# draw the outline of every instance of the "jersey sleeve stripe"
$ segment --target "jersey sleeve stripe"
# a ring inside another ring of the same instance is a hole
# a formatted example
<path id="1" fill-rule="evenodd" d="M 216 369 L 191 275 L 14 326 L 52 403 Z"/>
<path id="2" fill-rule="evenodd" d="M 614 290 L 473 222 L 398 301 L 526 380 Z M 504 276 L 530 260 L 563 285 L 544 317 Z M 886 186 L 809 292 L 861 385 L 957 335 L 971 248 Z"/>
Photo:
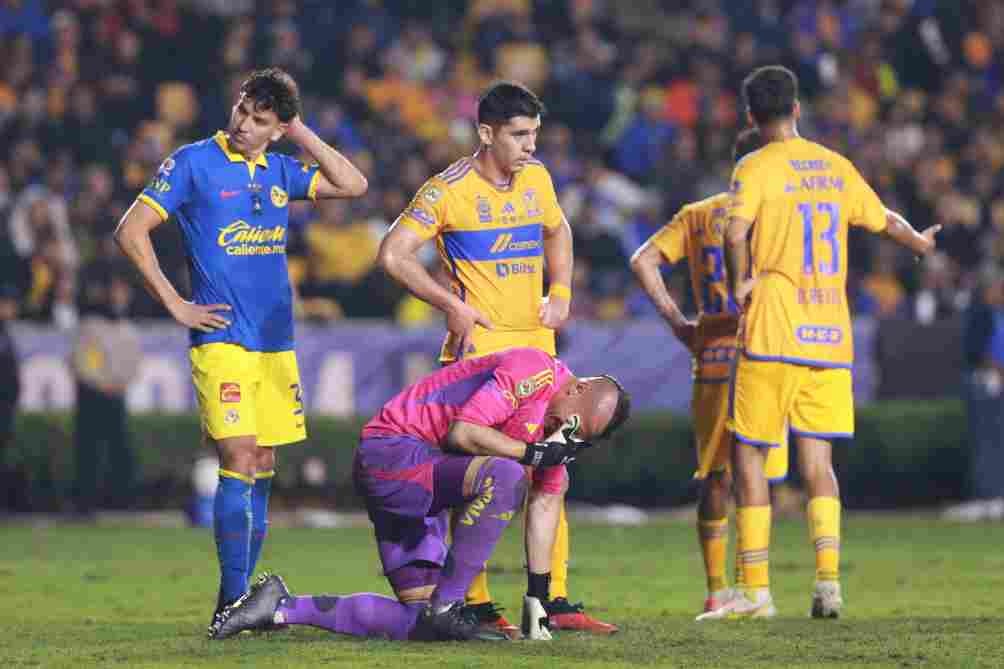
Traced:
<path id="1" fill-rule="evenodd" d="M 168 221 L 169 215 L 162 205 L 161 205 L 152 198 L 144 193 L 141 193 L 137 198 L 137 200 L 147 205 L 157 213 L 163 221 Z"/>
<path id="2" fill-rule="evenodd" d="M 317 187 L 322 173 L 318 170 L 312 177 L 308 187 L 307 194 L 308 199 L 315 202 L 317 195 Z"/>
<path id="3" fill-rule="evenodd" d="M 438 175 L 438 178 L 445 180 L 455 175 L 456 173 L 469 166 L 469 162 L 467 158 L 463 158 L 456 161 L 444 170 Z"/>
<path id="4" fill-rule="evenodd" d="M 444 178 L 445 184 L 453 184 L 459 181 L 471 171 L 471 166 L 468 162 L 462 169 L 458 171 L 448 177 Z"/>

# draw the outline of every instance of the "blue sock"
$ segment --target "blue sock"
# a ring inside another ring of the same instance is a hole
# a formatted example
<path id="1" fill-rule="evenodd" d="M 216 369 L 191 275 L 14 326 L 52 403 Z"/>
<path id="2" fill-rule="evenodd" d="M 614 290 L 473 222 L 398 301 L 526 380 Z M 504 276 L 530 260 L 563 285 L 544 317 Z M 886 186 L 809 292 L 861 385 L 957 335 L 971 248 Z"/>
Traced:
<path id="1" fill-rule="evenodd" d="M 252 518 L 251 484 L 244 480 L 225 474 L 220 476 L 214 504 L 214 530 L 221 575 L 220 599 L 223 604 L 229 604 L 247 591 Z"/>
<path id="2" fill-rule="evenodd" d="M 247 573 L 249 578 L 253 576 L 268 530 L 268 503 L 274 472 L 267 472 L 268 476 L 262 476 L 261 472 L 256 478 L 251 497 L 252 511 L 252 527 L 249 560 Z"/>

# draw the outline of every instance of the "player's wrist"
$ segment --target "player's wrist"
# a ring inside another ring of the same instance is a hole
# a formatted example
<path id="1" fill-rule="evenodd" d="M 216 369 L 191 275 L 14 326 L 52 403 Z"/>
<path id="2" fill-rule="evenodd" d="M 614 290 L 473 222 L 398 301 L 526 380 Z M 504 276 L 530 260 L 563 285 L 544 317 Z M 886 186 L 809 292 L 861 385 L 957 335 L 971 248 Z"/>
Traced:
<path id="1" fill-rule="evenodd" d="M 548 295 L 549 298 L 556 298 L 571 302 L 571 288 L 567 285 L 559 283 L 552 283 L 549 288 Z"/>

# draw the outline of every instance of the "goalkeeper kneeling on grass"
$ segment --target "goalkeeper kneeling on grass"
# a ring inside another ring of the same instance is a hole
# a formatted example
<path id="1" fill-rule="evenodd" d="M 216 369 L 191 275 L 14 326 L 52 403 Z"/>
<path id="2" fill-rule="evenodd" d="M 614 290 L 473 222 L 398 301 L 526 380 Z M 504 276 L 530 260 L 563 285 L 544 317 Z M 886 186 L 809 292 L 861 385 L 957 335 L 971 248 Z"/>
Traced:
<path id="1" fill-rule="evenodd" d="M 355 636 L 410 640 L 507 640 L 505 634 L 479 627 L 477 616 L 463 601 L 468 585 L 491 554 L 505 527 L 519 510 L 527 486 L 524 466 L 547 468 L 555 475 L 534 477 L 531 505 L 555 485 L 559 494 L 565 485 L 565 464 L 594 441 L 606 438 L 629 418 L 631 398 L 613 376 L 575 377 L 562 362 L 536 349 L 520 348 L 455 363 L 428 375 L 394 397 L 364 426 L 355 456 L 354 481 L 365 501 L 375 532 L 381 563 L 397 599 L 368 593 L 339 596 L 292 596 L 278 575 L 261 576 L 245 597 L 226 609 L 214 638 L 226 638 L 244 630 L 263 629 L 280 623 L 309 625 Z M 528 588 L 524 603 L 522 632 L 531 639 L 549 639 L 546 608 L 551 550 L 548 544 L 528 552 Z M 451 545 L 446 544 L 447 525 L 443 511 L 458 509 L 461 517 L 454 530 Z M 554 528 L 530 528 L 526 530 L 554 537 Z"/>

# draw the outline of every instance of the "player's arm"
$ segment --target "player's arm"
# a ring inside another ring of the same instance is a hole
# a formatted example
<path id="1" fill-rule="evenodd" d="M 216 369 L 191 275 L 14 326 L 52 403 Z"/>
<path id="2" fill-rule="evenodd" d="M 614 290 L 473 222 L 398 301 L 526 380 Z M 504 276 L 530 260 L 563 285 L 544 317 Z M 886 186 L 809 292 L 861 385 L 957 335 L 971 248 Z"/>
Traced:
<path id="1" fill-rule="evenodd" d="M 931 253 L 936 247 L 935 235 L 943 228 L 940 224 L 928 227 L 923 233 L 917 232 L 909 222 L 899 213 L 886 209 L 886 220 L 887 224 L 884 234 L 901 245 L 911 250 L 916 256 L 923 257 Z"/>
<path id="2" fill-rule="evenodd" d="M 162 304 L 176 321 L 190 328 L 208 332 L 229 326 L 229 321 L 215 311 L 230 311 L 230 306 L 222 304 L 200 305 L 184 300 L 162 271 L 151 238 L 151 232 L 165 220 L 161 214 L 143 200 L 137 199 L 121 219 L 114 233 L 114 237 L 121 250 L 138 270 L 150 294 Z"/>
<path id="3" fill-rule="evenodd" d="M 729 290 L 739 308 L 742 309 L 752 287 L 752 280 L 746 278 L 749 274 L 749 262 L 750 252 L 748 235 L 753 223 L 750 220 L 730 215 L 725 233 L 725 247 L 724 251 L 727 280 Z"/>
<path id="4" fill-rule="evenodd" d="M 573 243 L 571 230 L 567 221 L 562 220 L 560 224 L 551 228 L 545 226 L 543 232 L 543 248 L 548 271 L 549 285 L 548 299 L 540 308 L 540 319 L 543 326 L 553 329 L 560 327 L 568 318 L 570 307 L 571 292 L 570 288 L 573 270 Z"/>
<path id="5" fill-rule="evenodd" d="M 668 291 L 660 269 L 666 259 L 651 237 L 630 258 L 630 266 L 646 293 L 681 342 L 692 350 L 695 343 L 696 323 L 686 317 Z"/>
<path id="6" fill-rule="evenodd" d="M 318 137 L 316 133 L 304 124 L 298 116 L 291 120 L 285 136 L 305 151 L 318 163 L 320 174 L 317 180 L 314 194 L 314 198 L 353 198 L 362 196 L 368 190 L 368 182 L 365 176 L 341 153 Z"/>
<path id="7" fill-rule="evenodd" d="M 378 250 L 377 263 L 389 275 L 415 296 L 443 312 L 447 317 L 447 329 L 457 335 L 458 346 L 462 347 L 464 341 L 476 323 L 490 329 L 492 324 L 486 317 L 444 287 L 431 276 L 417 256 L 418 249 L 427 241 L 405 225 L 400 217 L 384 237 Z"/>
<path id="8" fill-rule="evenodd" d="M 477 456 L 505 457 L 516 460 L 523 464 L 533 466 L 552 466 L 566 464 L 574 459 L 577 452 L 591 445 L 587 442 L 572 438 L 573 427 L 567 426 L 544 441 L 531 443 L 526 443 L 513 439 L 493 428 L 460 420 L 454 420 L 449 429 L 446 440 L 446 446 L 450 449 Z"/>

